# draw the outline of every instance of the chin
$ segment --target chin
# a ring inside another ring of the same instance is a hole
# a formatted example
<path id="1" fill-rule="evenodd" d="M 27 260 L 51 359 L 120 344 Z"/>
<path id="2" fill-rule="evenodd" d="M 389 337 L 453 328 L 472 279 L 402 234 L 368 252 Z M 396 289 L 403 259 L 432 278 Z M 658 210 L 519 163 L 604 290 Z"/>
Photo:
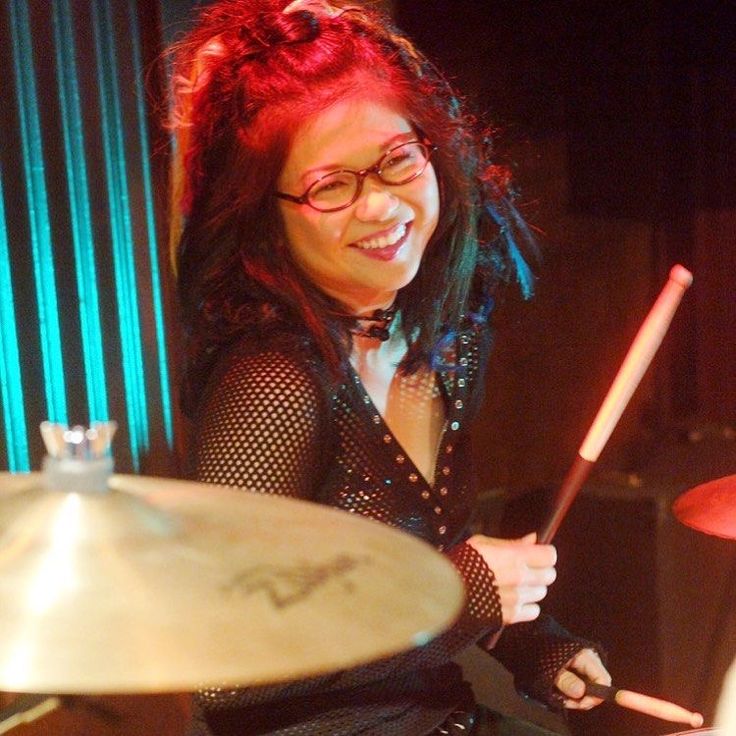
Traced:
<path id="1" fill-rule="evenodd" d="M 396 278 L 383 280 L 380 287 L 384 290 L 392 292 L 397 292 L 410 284 L 414 279 L 418 270 L 419 269 L 412 269 L 411 272 Z"/>

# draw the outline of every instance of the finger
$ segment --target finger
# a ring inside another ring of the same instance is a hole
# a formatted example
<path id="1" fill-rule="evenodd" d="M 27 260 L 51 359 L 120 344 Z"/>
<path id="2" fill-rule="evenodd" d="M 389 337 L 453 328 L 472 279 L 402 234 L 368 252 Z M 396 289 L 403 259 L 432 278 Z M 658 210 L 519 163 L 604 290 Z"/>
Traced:
<path id="1" fill-rule="evenodd" d="M 590 696 L 586 696 L 580 700 L 570 699 L 564 699 L 563 704 L 564 708 L 572 710 L 589 710 L 603 702 L 601 699 Z"/>
<path id="2" fill-rule="evenodd" d="M 557 679 L 556 683 L 558 688 L 566 697 L 563 702 L 565 708 L 577 710 L 589 710 L 603 702 L 601 698 L 585 694 L 585 683 L 568 670 L 565 670 Z"/>
<path id="3" fill-rule="evenodd" d="M 552 545 L 545 545 L 533 544 L 524 548 L 523 556 L 524 560 L 529 567 L 540 568 L 554 567 L 557 561 L 557 549 Z"/>
<path id="4" fill-rule="evenodd" d="M 538 616 L 540 607 L 537 602 L 541 600 L 544 596 L 538 591 L 528 591 L 515 590 L 507 595 L 501 596 L 501 606 L 502 614 L 505 623 L 514 623 L 522 621 L 535 620 Z"/>
<path id="5" fill-rule="evenodd" d="M 526 603 L 516 610 L 518 611 L 513 620 L 507 623 L 518 623 L 527 622 L 535 620 L 539 617 L 541 610 L 539 605 L 535 603 Z"/>
<path id="6" fill-rule="evenodd" d="M 542 585 L 540 586 L 525 586 L 518 589 L 518 596 L 523 605 L 530 603 L 535 603 L 541 601 L 546 597 L 548 590 L 547 586 Z"/>
<path id="7" fill-rule="evenodd" d="M 599 655 L 593 649 L 584 649 L 579 652 L 570 662 L 567 667 L 581 675 L 583 679 L 600 684 L 606 685 L 610 685 L 612 680 L 610 675 L 600 659 Z"/>
<path id="8" fill-rule="evenodd" d="M 558 689 L 566 697 L 577 701 L 582 700 L 585 694 L 585 682 L 569 669 L 563 669 L 556 679 L 555 684 Z"/>
<path id="9" fill-rule="evenodd" d="M 611 685 L 611 677 L 595 651 L 588 648 L 578 652 L 556 678 L 555 683 L 560 691 L 567 696 L 563 702 L 565 708 L 576 710 L 588 710 L 598 705 L 603 701 L 599 698 L 591 695 L 579 696 L 579 682 L 585 687 L 585 681 L 594 682 L 607 685 Z M 580 674 L 583 679 L 579 678 L 576 673 Z"/>
<path id="10" fill-rule="evenodd" d="M 557 574 L 555 567 L 537 568 L 531 568 L 527 567 L 521 570 L 519 583 L 522 585 L 537 586 L 543 586 L 548 587 L 556 580 Z"/>
<path id="11" fill-rule="evenodd" d="M 499 596 L 502 608 L 505 608 L 509 610 L 520 609 L 525 605 L 538 602 L 544 599 L 548 592 L 547 586 L 507 586 L 499 590 Z"/>
<path id="12" fill-rule="evenodd" d="M 535 620 L 540 614 L 541 610 L 539 604 L 532 602 L 521 602 L 514 596 L 512 599 L 502 603 L 502 616 L 504 625 L 508 625 Z"/>

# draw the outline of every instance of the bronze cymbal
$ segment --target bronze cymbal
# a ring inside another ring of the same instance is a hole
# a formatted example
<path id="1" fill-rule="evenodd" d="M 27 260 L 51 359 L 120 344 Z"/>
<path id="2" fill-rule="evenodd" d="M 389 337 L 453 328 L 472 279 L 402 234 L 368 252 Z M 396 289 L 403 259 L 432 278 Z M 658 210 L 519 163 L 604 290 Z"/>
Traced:
<path id="1" fill-rule="evenodd" d="M 681 522 L 701 532 L 727 539 L 736 539 L 736 475 L 731 475 L 699 485 L 689 490 L 678 497 L 673 504 L 673 513 Z"/>
<path id="2" fill-rule="evenodd" d="M 369 519 L 309 502 L 239 491 L 215 485 L 140 476 L 112 475 L 107 493 L 73 493 L 45 489 L 40 472 L 23 475 L 0 474 L 0 690 L 33 693 L 155 693 L 191 691 L 200 687 L 251 685 L 281 682 L 357 666 L 425 643 L 450 625 L 459 612 L 464 595 L 462 581 L 449 561 L 421 540 Z"/>

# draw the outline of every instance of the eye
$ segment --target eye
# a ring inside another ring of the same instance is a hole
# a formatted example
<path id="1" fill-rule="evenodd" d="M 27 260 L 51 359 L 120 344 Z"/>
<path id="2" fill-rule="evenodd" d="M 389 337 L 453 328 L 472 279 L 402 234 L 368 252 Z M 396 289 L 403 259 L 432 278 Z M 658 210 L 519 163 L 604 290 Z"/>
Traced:
<path id="1" fill-rule="evenodd" d="M 340 188 L 348 185 L 346 181 L 338 179 L 334 179 L 324 182 L 320 182 L 312 188 L 311 193 L 316 196 L 339 190 Z"/>
<path id="2" fill-rule="evenodd" d="M 393 150 L 388 152 L 381 166 L 381 175 L 391 181 L 395 181 L 399 182 L 404 179 L 412 176 L 424 166 L 426 161 L 424 149 L 421 145 L 415 142 L 411 142 L 402 145 Z"/>
<path id="3" fill-rule="evenodd" d="M 393 152 L 390 155 L 386 160 L 382 168 L 384 169 L 391 168 L 398 168 L 412 161 L 416 158 L 410 150 L 401 149 L 401 150 Z"/>
<path id="4" fill-rule="evenodd" d="M 309 196 L 313 199 L 330 199 L 337 195 L 338 196 L 355 185 L 355 176 L 348 172 L 333 172 L 335 173 L 329 174 L 315 182 L 309 190 Z"/>

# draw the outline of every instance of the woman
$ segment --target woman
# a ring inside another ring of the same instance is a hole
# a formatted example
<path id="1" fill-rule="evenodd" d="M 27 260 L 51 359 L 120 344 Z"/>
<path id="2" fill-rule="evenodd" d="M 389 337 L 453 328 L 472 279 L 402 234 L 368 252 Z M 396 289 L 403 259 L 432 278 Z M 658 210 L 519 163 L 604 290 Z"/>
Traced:
<path id="1" fill-rule="evenodd" d="M 466 429 L 480 402 L 489 341 L 488 317 L 495 288 L 514 277 L 528 293 L 530 276 L 515 244 L 514 232 L 525 232 L 509 201 L 498 169 L 491 165 L 449 86 L 431 64 L 377 10 L 336 0 L 222 0 L 209 8 L 175 54 L 175 121 L 178 143 L 174 182 L 174 241 L 187 350 L 185 405 L 194 425 L 193 472 L 199 479 L 312 500 L 369 516 L 424 538 L 449 556 L 465 580 L 468 601 L 454 628 L 425 647 L 371 666 L 287 686 L 201 692 L 199 732 L 223 734 L 397 734 L 492 733 L 492 718 L 476 705 L 452 657 L 476 641 L 487 647 L 495 632 L 507 627 L 492 653 L 513 671 L 520 689 L 541 701 L 585 710 L 599 701 L 584 695 L 583 679 L 611 682 L 595 651 L 540 614 L 539 603 L 555 576 L 555 549 L 530 537 L 510 542 L 467 533 L 473 502 Z"/>

